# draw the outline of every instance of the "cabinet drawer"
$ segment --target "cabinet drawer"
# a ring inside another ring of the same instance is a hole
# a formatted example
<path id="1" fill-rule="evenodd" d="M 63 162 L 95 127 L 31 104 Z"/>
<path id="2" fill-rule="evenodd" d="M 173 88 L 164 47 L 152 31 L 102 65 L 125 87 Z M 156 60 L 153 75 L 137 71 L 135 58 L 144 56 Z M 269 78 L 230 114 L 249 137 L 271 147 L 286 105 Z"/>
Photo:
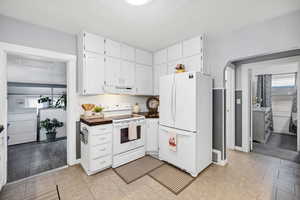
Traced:
<path id="1" fill-rule="evenodd" d="M 112 165 L 112 157 L 111 155 L 109 156 L 97 159 L 91 160 L 90 163 L 90 170 L 93 171 L 99 170 L 110 166 Z"/>
<path id="2" fill-rule="evenodd" d="M 105 144 L 91 147 L 91 159 L 95 159 L 100 158 L 104 156 L 111 155 L 112 153 L 112 143 L 107 143 L 109 144 Z"/>
<path id="3" fill-rule="evenodd" d="M 108 134 L 106 134 L 94 135 L 90 137 L 90 142 L 91 146 L 99 145 L 101 144 L 110 143 L 112 140 L 112 134 L 110 133 Z"/>
<path id="4" fill-rule="evenodd" d="M 89 127 L 89 133 L 91 136 L 105 134 L 112 133 L 112 131 L 113 129 L 111 124 L 107 125 L 104 125 Z"/>

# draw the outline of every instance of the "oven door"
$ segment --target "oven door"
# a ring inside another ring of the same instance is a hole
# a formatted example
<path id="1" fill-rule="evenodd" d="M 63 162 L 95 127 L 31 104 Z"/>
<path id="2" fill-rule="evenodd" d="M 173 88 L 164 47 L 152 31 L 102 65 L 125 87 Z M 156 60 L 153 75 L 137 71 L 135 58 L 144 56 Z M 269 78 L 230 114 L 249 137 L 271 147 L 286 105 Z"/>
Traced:
<path id="1" fill-rule="evenodd" d="M 114 125 L 114 133 L 113 138 L 114 142 L 113 149 L 113 153 L 114 155 L 122 153 L 139 147 L 144 146 L 145 136 L 145 123 L 144 121 L 142 122 L 137 123 L 137 139 L 135 140 L 129 140 L 129 125 L 128 123 L 120 125 Z"/>

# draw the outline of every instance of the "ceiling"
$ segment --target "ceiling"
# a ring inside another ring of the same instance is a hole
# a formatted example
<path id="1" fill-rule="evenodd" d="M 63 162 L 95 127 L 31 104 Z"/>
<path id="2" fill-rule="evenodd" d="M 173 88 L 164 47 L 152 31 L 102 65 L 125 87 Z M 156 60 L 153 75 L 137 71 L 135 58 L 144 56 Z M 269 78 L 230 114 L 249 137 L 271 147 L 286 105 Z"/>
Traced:
<path id="1" fill-rule="evenodd" d="M 167 46 L 178 41 L 201 33 L 212 34 L 220 34 L 242 28 L 244 26 L 262 21 L 300 9 L 300 0 L 154 0 L 149 4 L 142 6 L 133 6 L 126 3 L 125 0 L 46 0 L 0 0 L 0 14 L 12 17 L 35 24 L 45 26 L 65 32 L 76 34 L 82 30 L 107 36 L 115 40 L 122 41 L 149 50 L 156 50 Z"/>

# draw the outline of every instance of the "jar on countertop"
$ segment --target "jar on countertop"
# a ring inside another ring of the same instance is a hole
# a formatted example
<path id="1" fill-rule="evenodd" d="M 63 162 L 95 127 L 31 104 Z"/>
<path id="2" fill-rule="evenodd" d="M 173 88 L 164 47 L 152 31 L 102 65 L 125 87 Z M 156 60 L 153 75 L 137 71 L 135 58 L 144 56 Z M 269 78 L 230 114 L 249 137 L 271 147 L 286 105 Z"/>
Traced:
<path id="1" fill-rule="evenodd" d="M 140 111 L 140 107 L 138 103 L 134 104 L 136 105 L 133 105 L 132 109 L 133 113 L 139 113 Z"/>

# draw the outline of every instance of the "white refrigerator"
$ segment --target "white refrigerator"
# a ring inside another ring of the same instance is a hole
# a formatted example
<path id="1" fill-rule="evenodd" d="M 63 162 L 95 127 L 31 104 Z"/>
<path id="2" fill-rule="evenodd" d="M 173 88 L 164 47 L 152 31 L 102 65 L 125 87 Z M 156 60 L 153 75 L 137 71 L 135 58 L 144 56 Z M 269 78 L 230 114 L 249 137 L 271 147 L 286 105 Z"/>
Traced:
<path id="1" fill-rule="evenodd" d="M 159 135 L 159 158 L 176 166 L 186 171 L 195 177 L 204 169 L 212 163 L 212 80 L 210 76 L 197 72 L 187 72 L 183 73 L 167 75 L 160 78 L 160 102 Z"/>

